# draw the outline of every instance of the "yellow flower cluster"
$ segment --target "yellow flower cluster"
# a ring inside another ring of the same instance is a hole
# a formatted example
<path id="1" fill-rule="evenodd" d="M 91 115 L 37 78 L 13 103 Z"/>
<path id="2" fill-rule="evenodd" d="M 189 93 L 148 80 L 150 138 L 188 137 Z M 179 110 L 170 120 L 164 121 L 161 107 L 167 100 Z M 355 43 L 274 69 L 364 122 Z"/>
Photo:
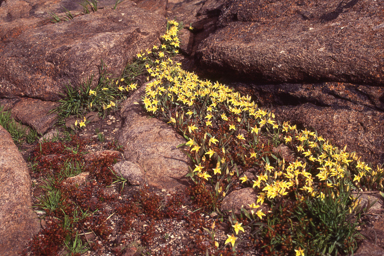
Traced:
<path id="1" fill-rule="evenodd" d="M 83 118 L 85 119 L 78 121 L 80 120 L 76 120 L 75 123 L 75 127 L 79 126 L 81 128 L 86 126 L 86 117 Z"/>
<path id="2" fill-rule="evenodd" d="M 147 70 L 152 80 L 147 83 L 145 96 L 143 100 L 146 110 L 153 113 L 160 111 L 167 116 L 165 98 L 178 106 L 182 106 L 182 113 L 176 112 L 176 116 L 168 116 L 169 122 L 174 125 L 198 115 L 201 119 L 201 125 L 209 128 L 213 126 L 214 121 L 220 121 L 228 124 L 228 131 L 232 133 L 243 130 L 232 139 L 237 140 L 238 145 L 246 145 L 249 152 L 249 160 L 259 157 L 252 141 L 248 141 L 249 137 L 256 139 L 262 130 L 272 133 L 282 133 L 282 141 L 304 158 L 287 164 L 283 158 L 272 163 L 267 159 L 263 159 L 262 173 L 252 180 L 253 187 L 259 191 L 258 201 L 249 206 L 254 209 L 261 207 L 265 199 L 272 200 L 278 197 L 286 196 L 292 188 L 308 196 L 323 198 L 324 195 L 320 188 L 320 183 L 325 183 L 327 187 L 338 187 L 341 181 L 345 179 L 358 182 L 368 175 L 383 175 L 383 169 L 378 167 L 375 171 L 357 158 L 356 154 L 347 152 L 345 148 L 341 150 L 333 146 L 323 138 L 312 131 L 300 130 L 286 122 L 280 124 L 276 121 L 273 113 L 259 108 L 256 103 L 252 101 L 250 96 L 243 96 L 239 93 L 220 83 L 200 80 L 196 74 L 183 70 L 180 63 L 175 62 L 167 57 L 169 46 L 177 48 L 179 44 L 177 36 L 177 23 L 172 21 L 166 34 L 162 37 L 167 45 L 159 47 L 164 50 L 159 52 L 152 66 L 148 65 Z M 233 171 L 228 170 L 230 159 L 225 158 L 226 144 L 211 134 L 207 134 L 200 140 L 195 136 L 199 131 L 198 123 L 190 123 L 185 130 L 184 134 L 190 139 L 186 144 L 193 154 L 202 156 L 202 162 L 206 161 L 206 155 L 210 159 L 222 152 L 221 157 L 219 157 L 215 168 L 208 170 L 200 163 L 196 164 L 192 174 L 206 180 L 213 177 L 209 174 L 218 175 L 224 173 L 233 175 Z M 236 236 L 228 236 L 226 243 L 235 244 Z M 260 209 L 256 212 L 250 211 L 261 219 L 265 214 Z M 235 228 L 236 234 L 241 230 L 241 224 L 236 224 Z M 251 181 L 245 176 L 240 179 L 244 183 Z M 299 248 L 296 252 L 297 255 L 303 255 L 303 250 Z M 144 59 L 146 53 L 140 53 L 138 57 Z M 204 108 L 203 112 L 196 108 Z M 153 50 L 158 50 L 157 45 Z M 246 125 L 252 122 L 252 126 Z"/>

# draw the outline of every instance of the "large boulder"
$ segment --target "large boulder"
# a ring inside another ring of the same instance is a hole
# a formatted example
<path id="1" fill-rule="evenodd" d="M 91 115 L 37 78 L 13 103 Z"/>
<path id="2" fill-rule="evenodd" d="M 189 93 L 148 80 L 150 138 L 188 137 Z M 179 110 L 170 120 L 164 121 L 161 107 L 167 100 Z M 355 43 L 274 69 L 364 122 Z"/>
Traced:
<path id="1" fill-rule="evenodd" d="M 284 121 L 289 120 L 301 128 L 308 127 L 317 130 L 319 134 L 333 142 L 336 146 L 343 147 L 346 145 L 350 152 L 354 151 L 359 153 L 363 160 L 376 164 L 384 163 L 384 87 L 333 82 L 311 84 L 307 83 L 287 84 L 270 84 L 262 85 L 238 83 L 232 84 L 239 89 L 243 89 L 247 93 L 252 94 L 260 104 L 273 110 L 279 120 Z"/>
<path id="2" fill-rule="evenodd" d="M 70 83 L 74 86 L 78 86 L 94 74 L 94 83 L 98 81 L 99 70 L 102 60 L 108 67 L 107 71 L 118 76 L 128 61 L 132 60 L 137 53 L 158 43 L 160 35 L 165 31 L 166 20 L 164 16 L 155 14 L 138 7 L 136 3 L 129 1 L 122 1 L 114 11 L 113 5 L 107 5 L 102 9 L 86 14 L 75 12 L 78 8 L 82 8 L 79 1 L 67 5 L 67 10 L 75 9 L 74 14 L 78 13 L 74 19 L 57 23 L 49 22 L 52 18 L 50 12 L 55 12 L 58 4 L 64 6 L 68 1 L 55 1 L 50 5 L 46 6 L 38 0 L 25 2 L 20 0 L 13 3 L 3 3 L 0 8 L 0 16 L 3 20 L 0 26 L 0 31 L 7 31 L 6 34 L 0 32 L 0 71 L 0 97 L 13 97 L 18 96 L 38 98 L 44 100 L 53 101 L 58 100 L 66 84 Z M 16 14 L 16 3 L 21 4 L 31 10 Z M 65 12 L 55 14 L 65 18 Z"/>
<path id="3" fill-rule="evenodd" d="M 384 85 L 384 44 L 382 39 L 384 31 L 384 7 L 380 1 L 360 0 L 338 1 L 332 0 L 317 1 L 313 0 L 280 0 L 272 1 L 226 0 L 217 25 L 220 29 L 206 39 L 199 45 L 197 54 L 201 64 L 213 71 L 224 74 L 230 71 L 232 76 L 236 75 L 259 81 L 276 83 L 291 82 L 335 81 L 363 84 Z"/>
<path id="4" fill-rule="evenodd" d="M 121 111 L 121 115 L 123 123 L 118 140 L 120 145 L 124 146 L 124 155 L 125 159 L 138 165 L 144 173 L 142 173 L 148 184 L 163 189 L 171 189 L 182 188 L 188 185 L 189 179 L 184 176 L 188 173 L 188 167 L 190 164 L 188 157 L 176 146 L 185 143 L 185 139 L 180 135 L 169 125 L 155 118 L 151 118 L 143 108 L 141 98 L 145 92 L 146 85 L 143 85 L 128 99 L 122 104 Z"/>
<path id="5" fill-rule="evenodd" d="M 194 19 L 189 14 L 179 15 L 177 10 L 192 8 L 192 4 L 185 3 L 172 9 L 180 17 L 192 22 L 196 27 L 191 44 L 184 51 L 197 61 L 198 65 L 197 71 L 209 77 L 218 78 L 249 94 L 254 96 L 260 106 L 272 109 L 281 121 L 290 121 L 300 126 L 314 129 L 340 147 L 347 145 L 349 150 L 358 152 L 362 159 L 376 164 L 384 162 L 384 145 L 383 141 L 384 113 L 384 44 L 382 39 L 384 31 L 384 7 L 379 1 L 359 0 L 342 1 L 288 0 L 261 1 L 235 0 L 210 0 L 195 6 Z M 208 26 L 200 25 L 199 21 L 208 21 L 207 16 L 215 24 Z M 195 39 L 204 34 L 203 41 Z"/>
<path id="6" fill-rule="evenodd" d="M 22 251 L 33 235 L 38 233 L 40 229 L 40 222 L 36 215 L 32 209 L 31 194 L 31 180 L 26 163 L 19 152 L 10 135 L 1 125 L 0 128 L 0 214 L 0 255 L 20 255 Z"/>

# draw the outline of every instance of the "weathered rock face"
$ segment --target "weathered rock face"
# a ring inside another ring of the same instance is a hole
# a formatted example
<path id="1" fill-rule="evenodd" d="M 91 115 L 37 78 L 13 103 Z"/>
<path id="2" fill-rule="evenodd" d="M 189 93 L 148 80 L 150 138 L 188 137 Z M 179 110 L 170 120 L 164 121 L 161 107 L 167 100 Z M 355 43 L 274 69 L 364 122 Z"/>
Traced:
<path id="1" fill-rule="evenodd" d="M 200 44 L 197 52 L 201 64 L 215 72 L 230 72 L 234 75 L 239 75 L 260 81 L 276 83 L 291 82 L 332 81 L 384 85 L 384 44 L 382 39 L 384 34 L 384 6 L 378 1 L 361 0 L 339 1 L 327 0 L 323 1 L 307 0 L 261 1 L 227 0 L 220 16 L 218 25 L 219 29 Z"/>
<path id="2" fill-rule="evenodd" d="M 253 188 L 247 187 L 249 188 L 244 188 L 239 190 L 235 190 L 233 191 L 223 199 L 221 206 L 221 211 L 231 211 L 235 213 L 235 214 L 239 214 L 241 213 L 241 209 L 243 208 L 248 211 L 252 211 L 256 212 L 260 210 L 264 212 L 268 212 L 270 209 L 268 205 L 267 204 L 263 204 L 260 208 L 254 209 L 250 207 L 251 204 L 256 203 L 258 195 L 257 194 Z"/>
<path id="3" fill-rule="evenodd" d="M 27 166 L 23 158 L 19 152 L 10 135 L 1 125 L 0 128 L 0 215 L 0 255 L 20 255 L 22 251 L 33 235 L 39 232 L 40 226 L 40 222 L 32 209 L 30 185 L 31 185 L 31 180 L 29 175 Z"/>
<path id="4" fill-rule="evenodd" d="M 261 106 L 271 108 L 281 121 L 290 121 L 301 126 L 314 129 L 340 147 L 347 145 L 349 150 L 358 152 L 362 159 L 375 164 L 384 162 L 384 145 L 383 141 L 384 113 L 384 44 L 382 39 L 384 32 L 384 7 L 380 2 L 364 0 L 337 1 L 293 0 L 284 1 L 212 0 L 201 4 L 194 13 L 194 19 L 186 14 L 178 16 L 192 22 L 196 28 L 192 38 L 185 36 L 189 44 L 183 52 L 190 55 L 199 65 L 198 71 L 210 76 L 220 77 L 224 81 L 232 81 L 235 88 L 246 88 L 248 93 L 254 96 Z M 214 24 L 206 27 L 199 25 L 199 21 L 208 21 L 208 15 Z M 184 3 L 172 9 L 178 14 L 177 10 L 193 7 Z M 204 34 L 203 40 L 196 39 Z M 215 7 L 210 10 L 207 6 Z"/>
<path id="5" fill-rule="evenodd" d="M 128 161 L 122 161 L 117 163 L 113 166 L 114 172 L 115 170 L 116 175 L 120 176 L 126 179 L 129 184 L 134 185 L 144 185 L 145 183 L 145 179 L 144 172 L 140 167 L 140 166 L 132 162 Z"/>
<path id="6" fill-rule="evenodd" d="M 36 99 L 27 98 L 23 98 L 13 107 L 11 112 L 13 116 L 16 120 L 20 121 L 25 124 L 27 124 L 31 127 L 35 129 L 39 134 L 43 134 L 54 124 L 57 119 L 57 114 L 49 112 L 60 104 L 56 102 L 43 101 Z"/>
<path id="7" fill-rule="evenodd" d="M 346 145 L 349 152 L 358 152 L 359 156 L 362 156 L 362 160 L 374 164 L 380 164 L 384 162 L 384 113 L 375 111 L 366 111 L 362 112 L 348 109 L 337 109 L 330 107 L 319 107 L 312 104 L 309 103 L 294 107 L 276 107 L 274 108 L 278 118 L 282 120 L 290 120 L 297 124 L 305 125 L 305 127 L 311 127 L 318 131 L 319 134 L 332 141 L 332 143 L 342 148 Z"/>
<path id="8" fill-rule="evenodd" d="M 192 31 L 185 29 L 179 32 L 179 36 L 181 40 L 181 51 L 186 54 L 193 57 L 194 56 L 198 46 L 202 40 L 206 38 L 216 30 L 216 26 L 221 8 L 223 8 L 224 4 L 222 0 L 209 0 L 205 1 L 195 0 L 192 1 L 188 0 L 169 0 L 167 8 L 168 17 L 176 19 L 178 21 L 183 22 L 185 28 L 189 28 L 190 24 L 193 28 Z M 193 58 L 192 63 L 187 65 L 191 68 L 193 68 Z"/>
<path id="9" fill-rule="evenodd" d="M 13 97 L 18 96 L 38 98 L 44 100 L 57 100 L 68 82 L 76 87 L 88 79 L 91 75 L 95 75 L 94 82 L 98 80 L 99 69 L 102 59 L 108 67 L 108 72 L 118 75 L 126 63 L 134 57 L 140 50 L 148 48 L 159 42 L 159 37 L 165 30 L 166 18 L 146 11 L 130 1 L 122 1 L 116 10 L 112 9 L 113 5 L 89 14 L 76 16 L 73 20 L 47 24 L 46 19 L 52 19 L 48 11 L 54 12 L 36 0 L 36 4 L 19 1 L 20 4 L 28 5 L 35 16 L 26 13 L 12 14 L 15 10 L 13 4 L 2 5 L 0 16 L 4 21 L 0 27 L 0 31 L 7 31 L 6 34 L 1 33 L 0 52 L 0 97 Z M 40 12 L 44 12 L 44 18 L 38 18 Z M 34 8 L 41 11 L 37 14 L 33 12 Z M 77 4 L 72 4 L 78 8 L 83 8 Z M 18 16 L 20 20 L 13 19 Z"/>
<path id="10" fill-rule="evenodd" d="M 124 146 L 124 155 L 125 159 L 138 165 L 144 170 L 145 180 L 151 185 L 161 188 L 168 189 L 172 189 L 186 185 L 189 180 L 185 176 L 188 172 L 188 167 L 190 163 L 188 157 L 176 147 L 186 141 L 167 124 L 157 119 L 149 117 L 145 112 L 141 104 L 135 104 L 135 102 L 140 102 L 146 86 L 144 85 L 139 89 L 128 99 L 122 104 L 121 113 L 123 123 L 118 140 L 120 144 Z"/>
<path id="11" fill-rule="evenodd" d="M 317 130 L 320 135 L 330 140 L 336 145 L 340 147 L 347 145 L 348 150 L 357 152 L 362 156 L 363 160 L 375 164 L 384 163 L 384 87 L 363 85 L 358 85 L 349 83 L 325 82 L 326 83 L 308 84 L 289 84 L 261 85 L 234 83 L 235 87 L 244 89 L 253 94 L 255 98 L 260 104 L 273 110 L 278 118 L 283 121 L 288 120 L 302 127 L 309 127 Z"/>
<path id="12" fill-rule="evenodd" d="M 363 256 L 368 255 L 383 255 L 384 251 L 384 220 L 380 219 L 374 223 L 372 227 L 365 230 L 362 233 L 366 240 L 364 241 L 362 245 L 357 251 L 355 255 Z"/>
<path id="13" fill-rule="evenodd" d="M 166 15 L 167 1 L 168 0 L 133 0 L 133 2 L 137 3 L 137 6 L 150 12 L 158 14 L 165 16 Z"/>

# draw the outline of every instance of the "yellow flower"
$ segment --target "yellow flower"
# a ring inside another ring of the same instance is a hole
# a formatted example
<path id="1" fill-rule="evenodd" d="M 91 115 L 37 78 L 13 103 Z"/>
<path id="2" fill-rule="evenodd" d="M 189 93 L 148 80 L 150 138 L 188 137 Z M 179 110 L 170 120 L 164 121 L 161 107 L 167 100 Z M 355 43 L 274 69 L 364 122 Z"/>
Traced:
<path id="1" fill-rule="evenodd" d="M 194 170 L 192 171 L 195 172 L 201 172 L 204 167 L 201 166 L 201 164 L 197 165 L 199 166 L 195 165 L 196 166 Z"/>
<path id="2" fill-rule="evenodd" d="M 219 164 L 218 167 L 217 165 L 215 169 L 213 169 L 215 176 L 218 172 L 218 174 L 221 174 L 221 169 Z"/>
<path id="3" fill-rule="evenodd" d="M 206 120 L 206 126 L 212 126 L 212 122 L 208 120 L 207 122 Z"/>
<path id="4" fill-rule="evenodd" d="M 229 128 L 229 130 L 236 130 L 236 126 L 234 125 L 230 125 Z"/>
<path id="5" fill-rule="evenodd" d="M 104 91 L 108 90 L 108 88 L 102 88 L 103 92 Z"/>
<path id="6" fill-rule="evenodd" d="M 255 127 L 251 129 L 251 133 L 253 133 L 258 134 L 260 129 L 256 126 Z"/>
<path id="7" fill-rule="evenodd" d="M 115 103 L 112 101 L 110 101 L 110 104 L 111 106 L 115 106 Z"/>
<path id="8" fill-rule="evenodd" d="M 227 235 L 228 237 L 226 241 L 225 240 L 225 244 L 231 243 L 232 244 L 232 248 L 233 247 L 235 243 L 237 238 L 234 236 L 234 234 L 231 235 L 233 236 Z"/>
<path id="9" fill-rule="evenodd" d="M 264 215 L 265 217 L 265 214 L 261 211 L 263 210 L 260 210 L 256 212 L 256 214 L 261 220 Z"/>
<path id="10" fill-rule="evenodd" d="M 261 206 L 264 202 L 265 194 L 264 193 L 259 195 L 256 203 L 260 204 Z"/>
<path id="11" fill-rule="evenodd" d="M 316 197 L 319 198 L 323 200 L 325 197 L 325 195 L 322 191 L 319 196 Z"/>
<path id="12" fill-rule="evenodd" d="M 224 112 L 221 116 L 221 118 L 225 121 L 229 120 L 228 119 L 226 115 L 225 114 Z"/>
<path id="13" fill-rule="evenodd" d="M 190 116 L 194 114 L 193 113 L 192 111 L 188 111 L 186 114 Z"/>
<path id="14" fill-rule="evenodd" d="M 274 167 L 269 165 L 267 162 L 265 165 L 265 170 L 270 171 L 274 169 Z"/>
<path id="15" fill-rule="evenodd" d="M 95 95 L 96 97 L 96 91 L 92 90 L 90 90 L 89 93 L 89 95 Z"/>
<path id="16" fill-rule="evenodd" d="M 193 147 L 191 151 L 196 151 L 197 153 L 200 149 L 200 146 L 197 145 Z"/>
<path id="17" fill-rule="evenodd" d="M 308 148 L 308 151 L 304 152 L 303 155 L 307 157 L 309 157 L 312 153 Z"/>
<path id="18" fill-rule="evenodd" d="M 353 181 L 357 181 L 360 182 L 361 177 L 359 176 L 361 175 L 355 175 L 355 176 L 353 180 Z"/>
<path id="19" fill-rule="evenodd" d="M 192 139 L 191 139 L 185 144 L 188 145 L 190 147 L 195 144 L 194 140 Z"/>
<path id="20" fill-rule="evenodd" d="M 239 231 L 241 231 L 245 232 L 243 227 L 241 227 L 242 225 L 242 223 L 236 222 L 236 224 L 231 226 L 235 228 L 234 229 L 236 234 L 237 235 Z"/>
<path id="21" fill-rule="evenodd" d="M 198 128 L 194 125 L 190 125 L 192 126 L 188 126 L 188 130 L 190 134 L 191 133 Z"/>
<path id="22" fill-rule="evenodd" d="M 121 78 L 120 81 L 122 82 L 126 79 L 123 78 Z"/>
<path id="23" fill-rule="evenodd" d="M 126 90 L 121 86 L 120 86 L 117 88 L 121 91 Z"/>
<path id="24" fill-rule="evenodd" d="M 206 153 L 204 154 L 208 154 L 211 159 L 212 155 L 216 152 L 215 151 L 211 149 Z"/>
<path id="25" fill-rule="evenodd" d="M 240 134 L 236 137 L 240 140 L 245 140 L 244 136 L 241 134 Z"/>
<path id="26" fill-rule="evenodd" d="M 167 123 L 176 123 L 176 122 L 175 118 L 171 117 L 169 122 Z"/>
<path id="27" fill-rule="evenodd" d="M 304 151 L 304 149 L 302 145 L 298 146 L 297 145 L 297 150 L 300 152 Z"/>
<path id="28" fill-rule="evenodd" d="M 268 119 L 267 123 L 272 124 L 270 125 L 274 125 L 275 121 L 274 121 L 270 119 Z"/>
<path id="29" fill-rule="evenodd" d="M 218 142 L 219 142 L 215 137 L 211 137 L 209 141 L 209 145 L 210 147 L 211 143 L 216 144 Z"/>
<path id="30" fill-rule="evenodd" d="M 304 251 L 304 250 L 299 247 L 298 250 L 295 249 L 296 256 L 305 256 Z"/>
<path id="31" fill-rule="evenodd" d="M 202 175 L 202 179 L 203 178 L 207 180 L 208 180 L 208 178 L 212 177 L 208 174 L 206 173 L 208 172 L 204 172 Z"/>
<path id="32" fill-rule="evenodd" d="M 209 114 L 204 118 L 209 120 L 213 117 L 211 116 L 213 115 Z"/>
<path id="33" fill-rule="evenodd" d="M 253 209 L 258 208 L 261 206 L 259 205 L 257 205 L 254 203 L 248 205 L 250 206 L 248 207 L 255 208 Z"/>
<path id="34" fill-rule="evenodd" d="M 81 127 L 79 128 L 84 127 L 86 126 L 85 121 L 86 123 L 86 119 L 85 116 L 83 121 L 80 121 L 79 126 Z"/>
<path id="35" fill-rule="evenodd" d="M 247 181 L 248 179 L 246 175 L 245 175 L 241 178 L 240 179 L 242 182 L 243 183 Z"/>
<path id="36" fill-rule="evenodd" d="M 261 182 L 261 181 L 259 178 L 258 180 L 254 181 L 256 180 L 253 181 L 253 186 L 252 187 L 254 188 L 256 187 L 260 188 Z"/>
<path id="37" fill-rule="evenodd" d="M 257 158 L 257 153 L 253 152 L 253 154 L 252 152 L 250 158 Z"/>
<path id="38" fill-rule="evenodd" d="M 309 192 L 307 193 L 312 193 L 313 192 L 313 188 L 311 187 L 305 186 L 301 188 L 301 190 L 305 190 Z"/>
<path id="39" fill-rule="evenodd" d="M 292 141 L 292 137 L 290 136 L 286 137 L 284 137 L 285 143 L 291 142 Z"/>

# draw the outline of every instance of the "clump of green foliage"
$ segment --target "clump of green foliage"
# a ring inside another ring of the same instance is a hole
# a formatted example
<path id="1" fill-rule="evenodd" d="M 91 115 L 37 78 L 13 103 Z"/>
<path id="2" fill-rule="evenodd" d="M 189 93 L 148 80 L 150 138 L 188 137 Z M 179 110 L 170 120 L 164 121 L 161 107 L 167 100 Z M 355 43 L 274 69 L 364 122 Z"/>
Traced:
<path id="1" fill-rule="evenodd" d="M 38 136 L 36 131 L 33 129 L 29 129 L 29 130 L 25 128 L 18 122 L 17 122 L 13 119 L 10 111 L 3 111 L 4 107 L 0 105 L 0 125 L 9 132 L 15 142 L 15 143 L 20 144 L 24 142 L 31 144 L 35 142 Z"/>
<path id="2" fill-rule="evenodd" d="M 128 97 L 128 96 L 133 90 L 137 89 L 137 83 L 136 78 L 147 71 L 142 67 L 145 65 L 139 65 L 135 63 L 128 65 L 123 72 L 123 75 L 119 78 L 111 78 L 112 75 L 107 73 L 105 64 L 101 61 L 100 70 L 100 76 L 96 88 L 90 88 L 93 80 L 93 76 L 86 82 L 82 84 L 77 88 L 75 88 L 69 85 L 66 86 L 66 93 L 62 94 L 63 98 L 59 100 L 60 104 L 53 112 L 57 112 L 62 119 L 72 116 L 80 117 L 84 116 L 89 112 L 93 111 L 101 113 L 105 117 L 109 112 L 117 109 L 117 104 Z"/>

